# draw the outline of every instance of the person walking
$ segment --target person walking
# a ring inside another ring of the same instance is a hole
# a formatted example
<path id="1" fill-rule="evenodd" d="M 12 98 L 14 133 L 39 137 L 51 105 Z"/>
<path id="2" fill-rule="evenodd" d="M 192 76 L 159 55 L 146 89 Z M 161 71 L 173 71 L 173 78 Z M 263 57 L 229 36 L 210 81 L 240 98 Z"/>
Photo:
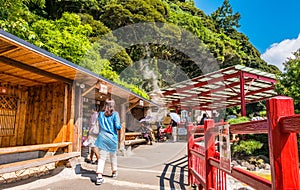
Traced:
<path id="1" fill-rule="evenodd" d="M 192 123 L 192 113 L 193 112 L 189 111 L 186 117 L 186 127 L 188 127 L 189 123 Z"/>
<path id="2" fill-rule="evenodd" d="M 201 119 L 200 124 L 200 125 L 204 125 L 204 121 L 207 119 L 207 115 L 208 114 L 204 113 Z"/>
<path id="3" fill-rule="evenodd" d="M 92 113 L 89 124 L 89 128 L 88 141 L 90 149 L 90 162 L 93 164 L 97 163 L 92 160 L 95 154 L 96 158 L 96 159 L 98 163 L 99 157 L 100 159 L 99 151 L 97 147 L 95 147 L 95 142 L 99 132 L 99 122 L 97 121 L 98 119 L 98 114 L 96 106 L 93 106 L 92 111 Z"/>
<path id="4" fill-rule="evenodd" d="M 118 135 L 117 131 L 121 129 L 122 125 L 121 127 L 120 118 L 118 112 L 115 111 L 115 101 L 112 99 L 107 99 L 105 102 L 103 109 L 99 114 L 99 117 L 100 131 L 95 143 L 95 145 L 99 148 L 100 152 L 100 158 L 98 161 L 97 172 L 96 185 L 101 185 L 104 181 L 102 174 L 103 175 L 104 168 L 106 159 L 108 154 L 110 157 L 111 163 L 112 177 L 117 177 L 117 156 L 116 154 L 118 146 Z"/>

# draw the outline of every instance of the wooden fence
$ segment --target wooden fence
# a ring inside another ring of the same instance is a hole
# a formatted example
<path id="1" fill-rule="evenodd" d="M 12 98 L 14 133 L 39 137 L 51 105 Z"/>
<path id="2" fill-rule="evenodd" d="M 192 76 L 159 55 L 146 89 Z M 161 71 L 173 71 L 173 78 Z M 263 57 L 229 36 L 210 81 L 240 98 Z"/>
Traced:
<path id="1" fill-rule="evenodd" d="M 300 115 L 294 115 L 294 109 L 293 98 L 280 96 L 271 98 L 267 102 L 267 120 L 254 121 L 232 125 L 229 126 L 231 134 L 249 134 L 268 133 L 268 138 L 271 172 L 271 181 L 268 180 L 240 168 L 232 166 L 231 171 L 222 170 L 220 166 L 220 154 L 215 150 L 216 137 L 218 134 L 218 127 L 227 123 L 216 123 L 212 120 L 206 120 L 204 126 L 194 126 L 190 125 L 188 128 L 188 163 L 189 185 L 197 185 L 199 189 L 209 189 L 222 190 L 227 189 L 227 180 L 226 176 L 229 175 L 250 186 L 255 189 L 262 190 L 272 189 L 273 190 L 299 190 L 300 186 L 298 149 L 297 144 L 297 133 L 300 133 Z M 204 137 L 196 138 L 194 134 L 204 129 Z"/>

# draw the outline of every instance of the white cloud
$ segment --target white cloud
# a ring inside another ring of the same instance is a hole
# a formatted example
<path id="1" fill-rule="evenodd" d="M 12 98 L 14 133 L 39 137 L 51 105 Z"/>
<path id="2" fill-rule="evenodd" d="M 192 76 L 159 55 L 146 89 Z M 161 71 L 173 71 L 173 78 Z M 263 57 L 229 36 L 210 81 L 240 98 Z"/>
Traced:
<path id="1" fill-rule="evenodd" d="M 300 34 L 299 34 L 297 39 L 286 39 L 282 41 L 279 43 L 275 43 L 270 46 L 261 56 L 261 58 L 267 62 L 268 64 L 272 64 L 276 66 L 282 71 L 283 71 L 283 63 L 289 58 L 294 58 L 293 53 L 294 52 L 298 49 L 300 48 Z"/>

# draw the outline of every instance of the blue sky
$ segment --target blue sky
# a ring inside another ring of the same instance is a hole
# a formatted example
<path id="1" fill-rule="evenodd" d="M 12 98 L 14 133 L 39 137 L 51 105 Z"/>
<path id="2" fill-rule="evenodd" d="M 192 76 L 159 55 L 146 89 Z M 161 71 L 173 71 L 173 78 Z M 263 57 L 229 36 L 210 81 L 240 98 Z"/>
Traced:
<path id="1" fill-rule="evenodd" d="M 262 54 L 261 58 L 269 63 L 277 66 L 283 71 L 282 63 L 286 60 L 287 57 L 292 57 L 291 51 L 293 52 L 300 48 L 300 24 L 299 17 L 300 1 L 298 0 L 281 1 L 277 0 L 273 1 L 259 0 L 229 0 L 234 12 L 239 12 L 241 15 L 240 25 L 242 26 L 237 30 L 248 36 L 250 41 Z M 223 0 L 195 0 L 196 6 L 207 14 L 209 15 L 223 4 Z"/>

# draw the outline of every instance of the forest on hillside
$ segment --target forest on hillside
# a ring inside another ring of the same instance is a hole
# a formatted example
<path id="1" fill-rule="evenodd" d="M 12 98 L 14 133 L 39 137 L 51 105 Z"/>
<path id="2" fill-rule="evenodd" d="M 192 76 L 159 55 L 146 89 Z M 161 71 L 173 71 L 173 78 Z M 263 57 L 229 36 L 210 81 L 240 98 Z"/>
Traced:
<path id="1" fill-rule="evenodd" d="M 146 92 L 153 91 L 153 85 L 149 85 L 145 76 L 141 78 L 141 73 L 149 70 L 149 65 L 155 73 L 158 87 L 160 88 L 176 81 L 177 74 L 170 64 L 161 65 L 162 60 L 180 68 L 190 79 L 203 73 L 203 70 L 196 65 L 189 52 L 207 49 L 220 69 L 239 64 L 277 74 L 281 73 L 276 66 L 268 64 L 260 58 L 260 53 L 250 42 L 247 36 L 237 31 L 241 14 L 233 12 L 228 0 L 211 15 L 207 15 L 201 10 L 196 7 L 193 0 L 60 0 L 0 0 L 0 28 L 54 54 L 86 68 L 94 72 L 128 88 L 140 95 L 147 97 Z M 133 41 L 138 33 L 130 32 L 133 26 L 146 26 L 141 23 L 152 23 L 151 28 L 143 27 L 141 31 L 144 35 L 142 39 L 149 43 L 140 43 Z M 147 60 L 148 66 L 142 66 L 140 60 Z M 209 63 L 209 56 L 201 58 Z M 152 40 L 154 35 L 156 39 Z"/>

